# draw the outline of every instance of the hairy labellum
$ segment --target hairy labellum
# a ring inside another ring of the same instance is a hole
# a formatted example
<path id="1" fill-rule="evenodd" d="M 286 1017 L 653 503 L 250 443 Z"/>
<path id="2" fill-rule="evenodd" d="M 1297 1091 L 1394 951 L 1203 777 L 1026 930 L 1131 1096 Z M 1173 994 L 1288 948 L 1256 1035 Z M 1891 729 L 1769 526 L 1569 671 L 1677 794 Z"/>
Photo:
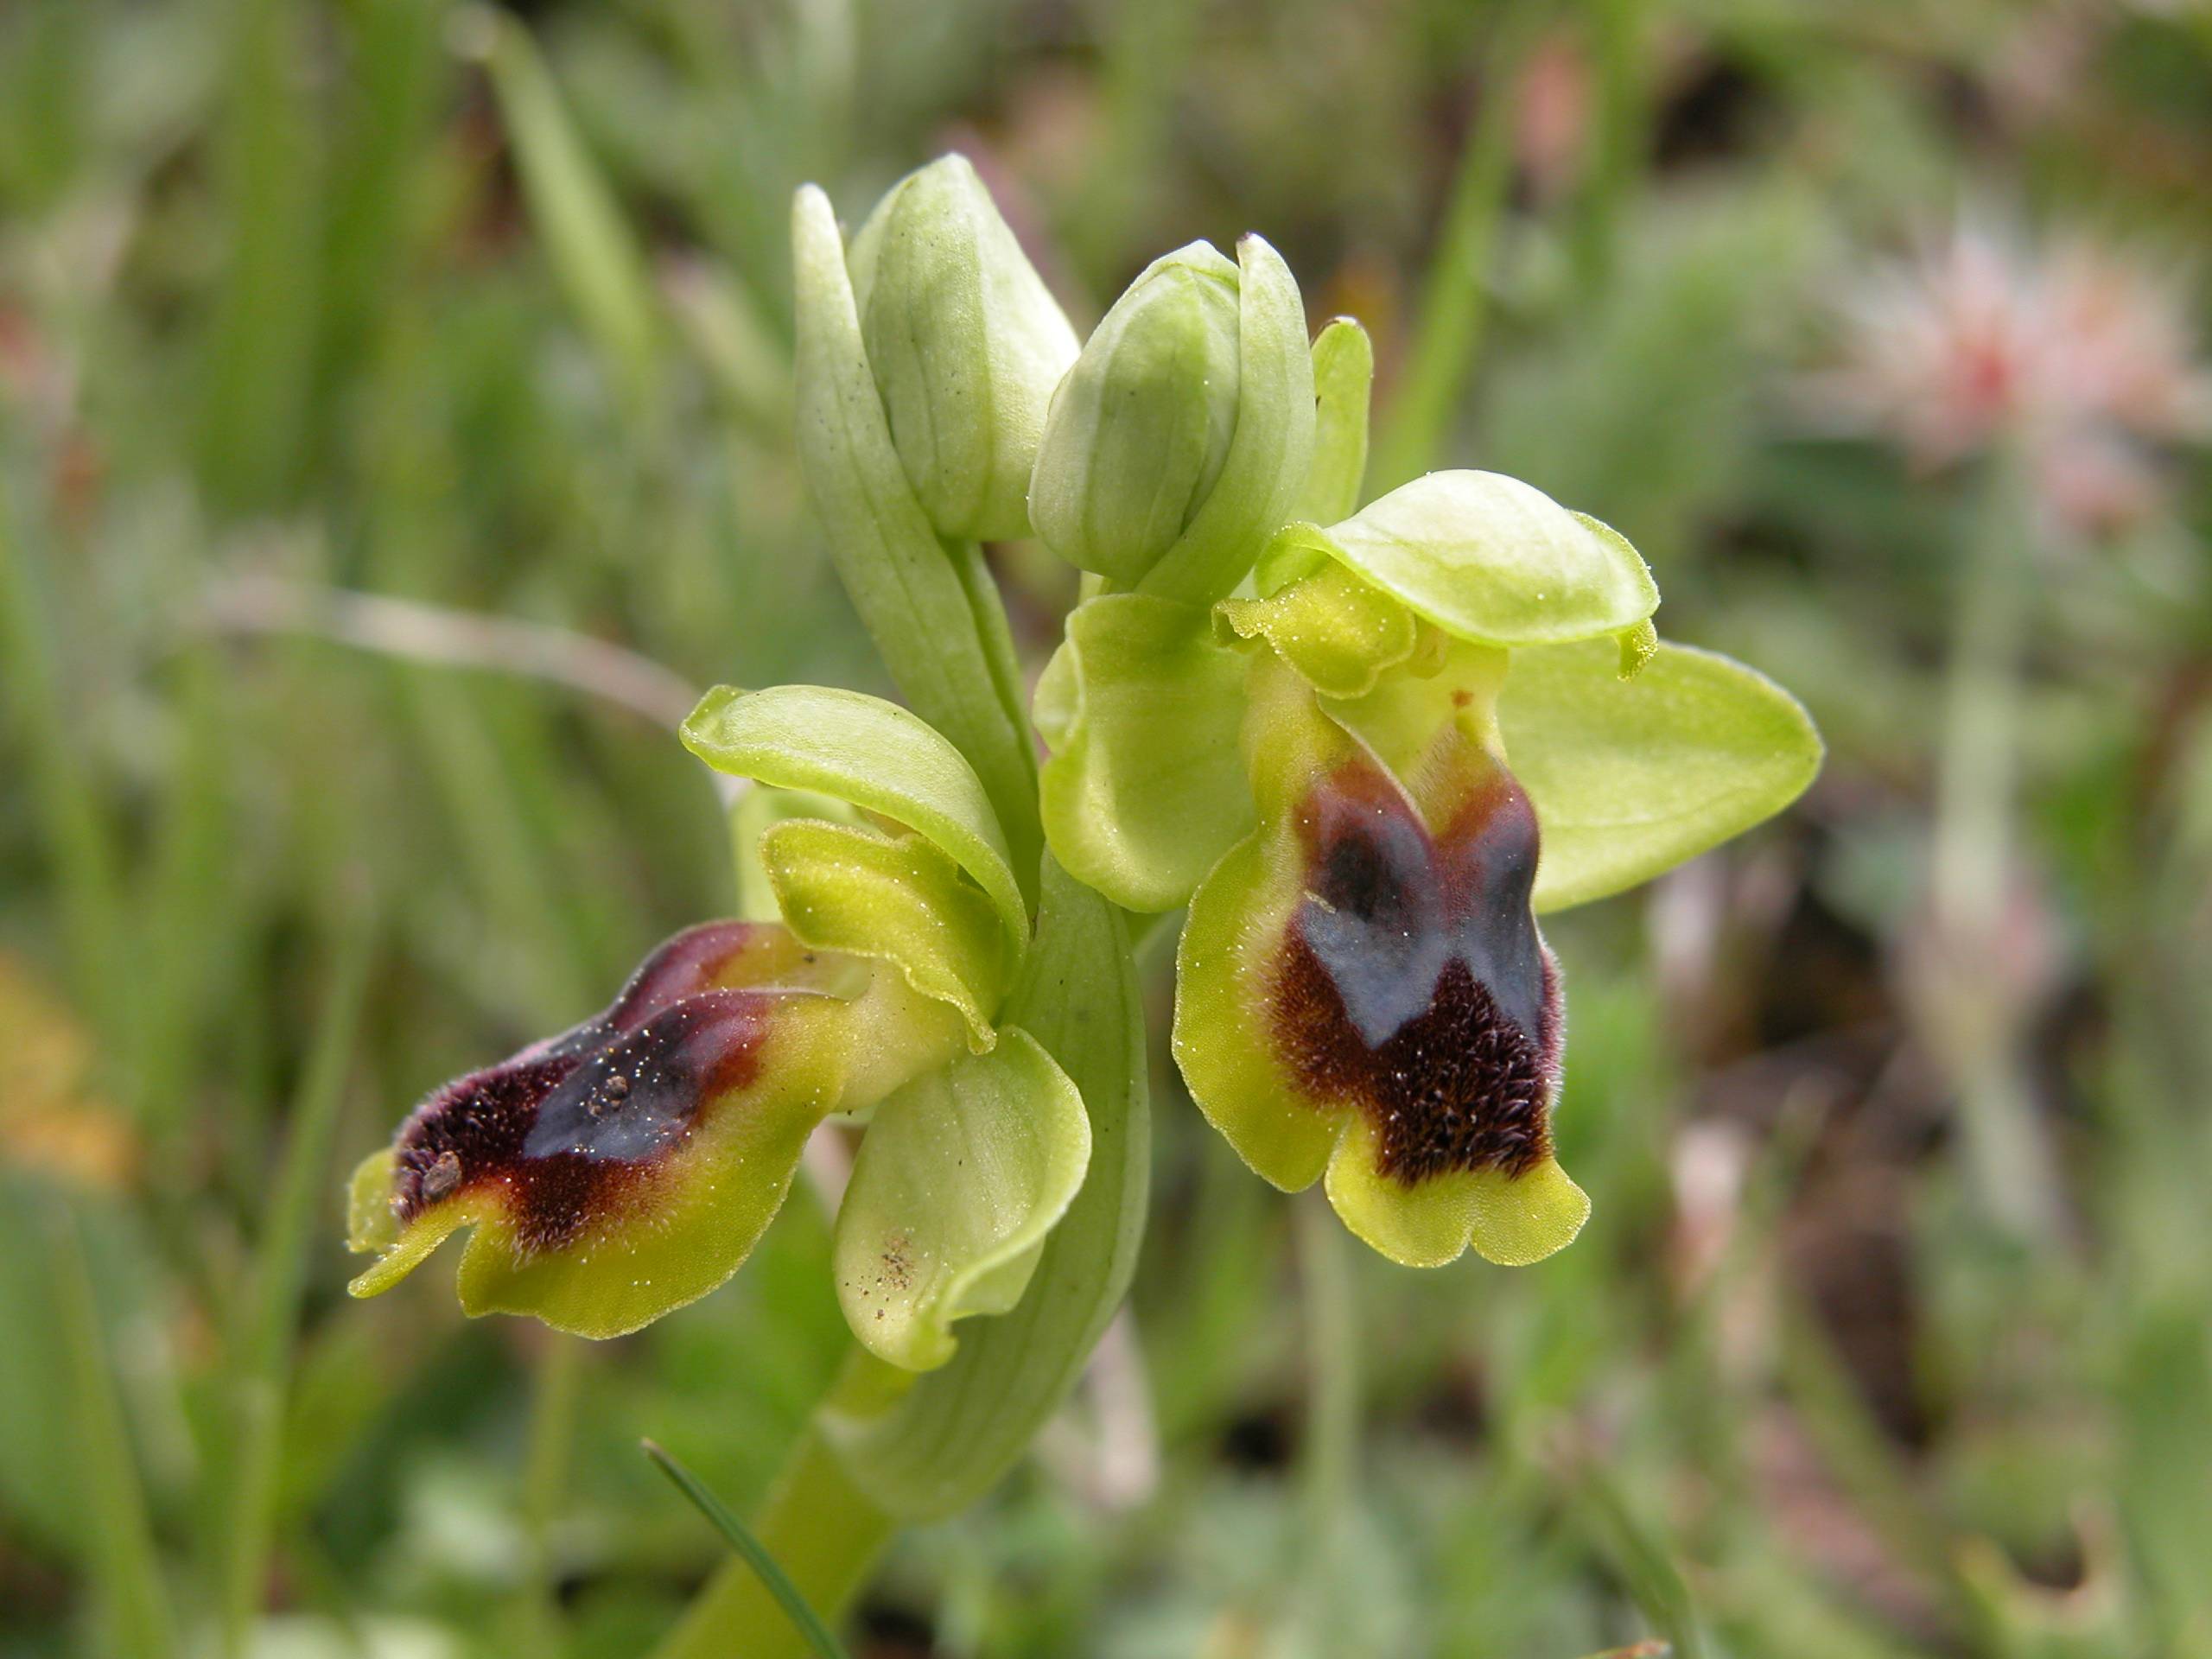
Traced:
<path id="1" fill-rule="evenodd" d="M 519 1245 L 532 1250 L 558 1247 L 648 1179 L 665 1154 L 681 1143 L 708 1103 L 749 1081 L 778 993 L 720 989 L 695 995 L 627 1031 L 602 1019 L 584 1023 L 549 1045 L 443 1086 L 426 1101 L 400 1133 L 391 1205 L 402 1224 L 474 1185 L 500 1185 Z"/>
<path id="2" fill-rule="evenodd" d="M 735 976 L 749 953 L 756 966 L 808 967 L 792 956 L 779 927 L 733 921 L 703 925 L 678 934 L 649 957 L 608 1010 L 504 1061 L 441 1086 L 416 1108 L 397 1135 L 390 1204 L 403 1227 L 437 1204 L 492 1188 L 512 1214 L 518 1244 L 531 1250 L 568 1242 L 684 1138 L 706 1104 L 749 1080 L 779 991 L 715 989 L 719 979 Z"/>
<path id="3" fill-rule="evenodd" d="M 1433 836 L 1402 791 L 1371 760 L 1361 754 L 1313 786 L 1297 819 L 1306 885 L 1288 926 L 1270 1005 L 1274 1032 L 1290 1068 L 1313 1101 L 1354 1107 L 1376 1126 L 1381 1171 L 1406 1185 L 1450 1171 L 1491 1170 L 1519 1177 L 1550 1154 L 1548 1109 L 1558 1073 L 1560 1012 L 1556 969 L 1538 936 L 1529 899 L 1536 861 L 1537 829 L 1525 795 L 1503 767 L 1491 767 L 1440 836 Z"/>
<path id="4" fill-rule="evenodd" d="M 1557 968 L 1539 934 L 1531 906 L 1539 831 L 1529 797 L 1482 737 L 1485 713 L 1471 689 L 1440 684 L 1391 712 L 1399 727 L 1419 709 L 1434 709 L 1427 736 L 1396 772 L 1277 658 L 1262 659 L 1245 745 L 1262 815 L 1259 829 L 1225 855 L 1193 897 L 1180 953 L 1174 1051 L 1196 1101 L 1255 1169 L 1281 1187 L 1296 1190 L 1325 1175 L 1330 1200 L 1355 1232 L 1395 1261 L 1435 1265 L 1473 1248 L 1501 1263 L 1537 1261 L 1572 1239 L 1588 1203 L 1554 1158 L 1548 1119 L 1559 1083 L 1563 1022 Z"/>
<path id="5" fill-rule="evenodd" d="M 601 1337 L 632 1328 L 710 1289 L 735 1268 L 782 1201 L 807 1133 L 826 1112 L 868 1103 L 916 1068 L 940 1063 L 959 1046 L 958 1017 L 847 955 L 809 950 L 780 925 L 729 921 L 689 929 L 652 954 L 611 1007 L 567 1032 L 435 1090 L 404 1123 L 392 1147 L 365 1161 L 354 1178 L 354 1247 L 384 1253 L 353 1284 L 358 1294 L 387 1289 L 458 1227 L 476 1225 L 460 1270 L 462 1302 L 472 1312 L 531 1312 L 561 1328 Z"/>

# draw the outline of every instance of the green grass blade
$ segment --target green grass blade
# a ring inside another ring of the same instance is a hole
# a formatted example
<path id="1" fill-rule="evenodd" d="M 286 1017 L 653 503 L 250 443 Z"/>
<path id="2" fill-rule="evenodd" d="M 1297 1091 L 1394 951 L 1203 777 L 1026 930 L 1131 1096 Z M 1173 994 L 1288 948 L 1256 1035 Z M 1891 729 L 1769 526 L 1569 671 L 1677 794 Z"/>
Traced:
<path id="1" fill-rule="evenodd" d="M 1381 495 L 1432 467 L 1461 401 L 1482 334 L 1487 273 L 1513 170 L 1513 147 L 1529 31 L 1510 24 L 1494 49 L 1483 104 L 1457 167 L 1445 220 L 1427 269 L 1414 332 L 1398 355 L 1404 374 L 1382 425 L 1367 480 L 1371 495 Z"/>
<path id="2" fill-rule="evenodd" d="M 554 271 L 623 394 L 642 408 L 650 404 L 658 375 L 659 311 L 640 251 L 598 165 L 578 133 L 551 74 L 528 30 L 511 15 L 486 7 L 465 12 L 464 40 L 486 66 L 515 156 L 532 216 Z"/>
<path id="3" fill-rule="evenodd" d="M 0 683 L 28 757 L 31 800 L 53 868 L 77 1005 L 88 1014 L 98 1015 L 120 994 L 112 969 L 119 952 L 120 904 L 113 838 L 77 743 L 73 742 L 56 672 L 54 614 L 26 549 L 17 538 L 3 478 L 0 480 Z"/>
<path id="4" fill-rule="evenodd" d="M 75 1407 L 79 1465 L 83 1473 L 93 1580 L 103 1608 L 111 1651 L 121 1659 L 171 1659 L 177 1650 L 175 1627 L 122 1408 L 104 1344 L 97 1302 L 77 1218 L 65 1204 L 55 1203 L 50 1221 L 51 1255 L 60 1331 Z"/>
<path id="5" fill-rule="evenodd" d="M 313 375 L 320 312 L 318 246 L 321 232 L 323 133 L 302 73 L 313 19 L 297 0 L 238 0 L 231 9 L 231 54 L 217 154 L 226 215 L 221 235 L 226 258 L 204 341 L 204 400 L 198 431 L 201 474 L 211 498 L 226 509 L 245 512 L 276 505 L 296 486 L 312 429 Z"/>
<path id="6" fill-rule="evenodd" d="M 819 1659 L 846 1659 L 845 1650 L 783 1572 L 775 1559 L 743 1523 L 685 1468 L 653 1441 L 643 1441 L 643 1450 L 752 1567 Z"/>
<path id="7" fill-rule="evenodd" d="M 1665 1648 L 1682 1659 L 1702 1659 L 1709 1652 L 1694 1600 L 1665 1541 L 1633 1511 L 1614 1482 L 1592 1461 L 1585 1461 L 1575 1470 L 1576 1499 L 1588 1532 L 1607 1556 L 1637 1606 L 1666 1636 Z"/>
<path id="8" fill-rule="evenodd" d="M 352 1063 L 370 952 L 366 911 L 358 905 L 339 925 L 333 966 L 257 1252 L 255 1292 L 234 1349 L 235 1440 L 232 1448 L 232 1484 L 222 1582 L 223 1652 L 236 1656 L 246 1651 L 274 1531 L 285 1405 L 298 1314 L 311 1248 L 310 1236 L 329 1194 L 328 1168 L 346 1073 Z"/>

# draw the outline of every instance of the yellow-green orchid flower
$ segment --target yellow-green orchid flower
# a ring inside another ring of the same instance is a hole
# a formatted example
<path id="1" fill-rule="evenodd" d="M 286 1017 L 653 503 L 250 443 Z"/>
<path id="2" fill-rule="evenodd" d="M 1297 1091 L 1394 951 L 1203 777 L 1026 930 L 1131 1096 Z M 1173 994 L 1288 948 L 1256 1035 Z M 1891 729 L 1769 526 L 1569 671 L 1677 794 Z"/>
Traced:
<path id="1" fill-rule="evenodd" d="M 1366 353 L 1355 326 L 1338 323 L 1316 345 L 1323 435 L 1304 503 L 1338 522 L 1292 524 L 1268 540 L 1240 594 L 1205 607 L 1141 591 L 1098 593 L 1078 608 L 1039 686 L 1033 712 L 1052 753 L 1041 781 L 1047 840 L 1070 870 L 1134 910 L 1189 906 L 1179 958 L 1174 1052 L 1195 1101 L 1256 1172 L 1287 1190 L 1319 1180 L 1352 1230 L 1397 1262 L 1437 1265 L 1472 1247 L 1499 1263 L 1533 1262 L 1573 1239 L 1589 1205 L 1554 1157 L 1549 1119 L 1560 1085 L 1565 1027 L 1558 972 L 1536 916 L 1631 886 L 1756 823 L 1793 800 L 1818 767 L 1819 740 L 1788 694 L 1738 664 L 1656 641 L 1656 587 L 1634 548 L 1611 529 L 1508 477 L 1468 471 L 1431 474 L 1351 513 L 1363 440 Z"/>
<path id="2" fill-rule="evenodd" d="M 353 1179 L 353 1243 L 382 1254 L 353 1287 L 370 1295 L 395 1284 L 457 1229 L 474 1226 L 458 1280 L 467 1311 L 523 1313 L 588 1337 L 626 1332 L 712 1289 L 735 1271 L 782 1204 L 808 1135 L 827 1116 L 874 1109 L 836 1222 L 838 1293 L 859 1340 L 906 1370 L 929 1370 L 951 1357 L 955 1319 L 1007 1309 L 1021 1294 L 1046 1235 L 1080 1185 L 1090 1151 L 1089 1124 L 1077 1089 L 1029 1033 L 997 1020 L 1022 969 L 1030 926 L 999 829 L 971 768 L 945 741 L 906 710 L 854 692 L 790 687 L 752 694 L 711 692 L 685 726 L 684 741 L 709 764 L 806 803 L 798 814 L 772 813 L 746 853 L 777 918 L 718 922 L 688 930 L 654 951 L 610 1007 L 569 1032 L 435 1090 Z"/>

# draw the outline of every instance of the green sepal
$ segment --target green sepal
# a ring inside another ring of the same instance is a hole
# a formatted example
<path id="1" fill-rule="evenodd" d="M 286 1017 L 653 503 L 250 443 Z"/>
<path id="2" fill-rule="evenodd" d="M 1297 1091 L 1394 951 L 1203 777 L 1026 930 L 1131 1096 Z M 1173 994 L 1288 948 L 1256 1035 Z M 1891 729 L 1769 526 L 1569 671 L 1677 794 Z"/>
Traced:
<path id="1" fill-rule="evenodd" d="M 1596 641 L 1515 652 L 1498 703 L 1498 721 L 1512 765 L 1535 806 L 1543 836 L 1534 904 L 1541 913 L 1624 891 L 1742 832 L 1787 807 L 1808 786 L 1821 763 L 1821 739 L 1801 704 L 1771 680 L 1722 655 L 1661 643 L 1635 680 L 1623 683 L 1614 643 Z"/>
<path id="2" fill-rule="evenodd" d="M 1358 507 L 1368 457 L 1370 398 L 1374 371 L 1373 348 L 1365 330 L 1354 318 L 1338 317 L 1327 323 L 1315 340 L 1312 349 L 1317 409 L 1313 456 L 1302 489 L 1292 510 L 1296 518 L 1329 524 L 1348 517 Z"/>
<path id="3" fill-rule="evenodd" d="M 1294 581 L 1264 598 L 1224 600 L 1215 609 L 1222 626 L 1236 639 L 1263 640 L 1319 691 L 1332 697 L 1357 697 L 1373 691 L 1386 671 L 1398 667 L 1414 655 L 1419 639 L 1416 619 L 1402 604 L 1365 583 L 1344 566 L 1325 561 L 1324 567 Z"/>
<path id="4" fill-rule="evenodd" d="M 1432 473 L 1383 496 L 1352 517 L 1325 529 L 1299 523 L 1280 532 L 1284 550 L 1272 551 L 1265 563 L 1277 568 L 1316 549 L 1331 556 L 1450 634 L 1470 641 L 1508 647 L 1564 642 L 1629 630 L 1651 615 L 1660 599 L 1645 563 L 1624 538 L 1594 518 L 1565 509 L 1533 486 L 1501 474 L 1462 470 Z"/>
<path id="5" fill-rule="evenodd" d="M 1047 1052 L 1028 1033 L 1009 1027 L 989 1056 L 971 1056 L 909 1083 L 879 1104 L 861 1144 L 836 1222 L 834 1264 L 840 1301 L 856 1338 L 876 1357 L 909 1371 L 930 1370 L 950 1360 L 957 1345 L 950 1326 L 970 1316 L 1002 1314 L 1016 1305 L 1028 1285 L 1049 1233 L 1080 1188 L 1090 1154 L 1090 1128 L 1080 1093 Z"/>
<path id="6" fill-rule="evenodd" d="M 782 918 L 796 937 L 810 947 L 893 963 L 916 992 L 953 1006 L 966 1021 L 971 1051 L 987 1053 L 995 1039 L 991 1019 L 1008 978 L 1006 937 L 988 899 L 936 844 L 917 835 L 893 836 L 864 826 L 791 818 L 772 825 L 760 837 L 757 850 Z"/>
<path id="7" fill-rule="evenodd" d="M 1307 339 L 1302 300 L 1294 277 L 1279 253 L 1257 235 L 1248 234 L 1238 241 L 1239 291 L 1238 393 L 1234 435 L 1214 484 L 1178 542 L 1141 579 L 1138 590 L 1192 604 L 1208 604 L 1234 590 L 1274 531 L 1288 518 L 1306 480 L 1313 456 L 1316 419 L 1313 359 Z"/>
<path id="8" fill-rule="evenodd" d="M 1249 827 L 1252 811 L 1238 754 L 1246 663 L 1243 652 L 1217 641 L 1207 611 L 1142 594 L 1109 594 L 1086 601 L 1068 619 L 1065 639 L 1039 681 L 1033 709 L 1037 723 L 1052 753 L 1041 772 L 1041 807 L 1048 844 L 1067 870 L 1123 907 L 1150 913 L 1182 903 L 1215 860 Z"/>
<path id="9" fill-rule="evenodd" d="M 968 1327 L 950 1362 L 868 1404 L 826 1413 L 823 1426 L 849 1476 L 877 1504 L 912 1522 L 957 1513 L 989 1490 L 1027 1452 L 1037 1432 L 1064 1402 L 1127 1291 L 1143 1236 L 1151 1155 L 1142 995 L 1121 913 L 1047 857 L 1036 941 L 1001 1017 L 1036 1038 L 1079 1090 L 1091 1130 L 1090 1163 L 1082 1185 L 1047 1239 L 1027 1293 L 1008 1313 Z M 904 1380 L 891 1366 L 876 1367 L 887 1382 Z"/>
<path id="10" fill-rule="evenodd" d="M 1007 941 L 1007 974 L 1016 970 L 1028 937 L 1027 915 L 999 823 L 981 780 L 961 753 L 916 715 L 880 698 L 833 687 L 781 686 L 749 693 L 722 686 L 709 691 L 680 730 L 685 746 L 715 770 L 779 788 L 807 790 L 832 797 L 913 830 L 944 851 L 976 881 L 994 905 Z"/>

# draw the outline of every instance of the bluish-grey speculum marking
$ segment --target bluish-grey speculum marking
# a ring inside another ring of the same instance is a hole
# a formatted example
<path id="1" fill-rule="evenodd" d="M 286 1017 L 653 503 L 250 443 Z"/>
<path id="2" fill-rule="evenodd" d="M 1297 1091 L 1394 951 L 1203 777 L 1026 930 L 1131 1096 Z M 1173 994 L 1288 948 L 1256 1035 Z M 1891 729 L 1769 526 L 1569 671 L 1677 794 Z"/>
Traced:
<path id="1" fill-rule="evenodd" d="M 775 995 L 758 990 L 714 988 L 714 979 L 754 937 L 747 923 L 718 923 L 687 931 L 655 951 L 607 1011 L 506 1060 L 443 1085 L 419 1105 L 399 1134 L 392 1204 L 402 1222 L 478 1184 L 499 1183 L 517 1238 L 528 1249 L 551 1249 L 566 1242 L 652 1170 L 690 1129 L 706 1103 L 749 1080 Z"/>
<path id="2" fill-rule="evenodd" d="M 1393 779 L 1363 756 L 1347 763 L 1309 794 L 1300 817 L 1308 872 L 1306 894 L 1292 918 L 1274 994 L 1274 1033 L 1300 1083 L 1321 1099 L 1354 1103 L 1376 1123 L 1383 1171 L 1408 1184 L 1453 1169 L 1522 1173 L 1549 1153 L 1548 1110 L 1557 1070 L 1559 1005 L 1556 973 L 1529 908 L 1538 834 L 1525 794 L 1501 766 L 1480 769 L 1440 837 L 1433 835 Z"/>

